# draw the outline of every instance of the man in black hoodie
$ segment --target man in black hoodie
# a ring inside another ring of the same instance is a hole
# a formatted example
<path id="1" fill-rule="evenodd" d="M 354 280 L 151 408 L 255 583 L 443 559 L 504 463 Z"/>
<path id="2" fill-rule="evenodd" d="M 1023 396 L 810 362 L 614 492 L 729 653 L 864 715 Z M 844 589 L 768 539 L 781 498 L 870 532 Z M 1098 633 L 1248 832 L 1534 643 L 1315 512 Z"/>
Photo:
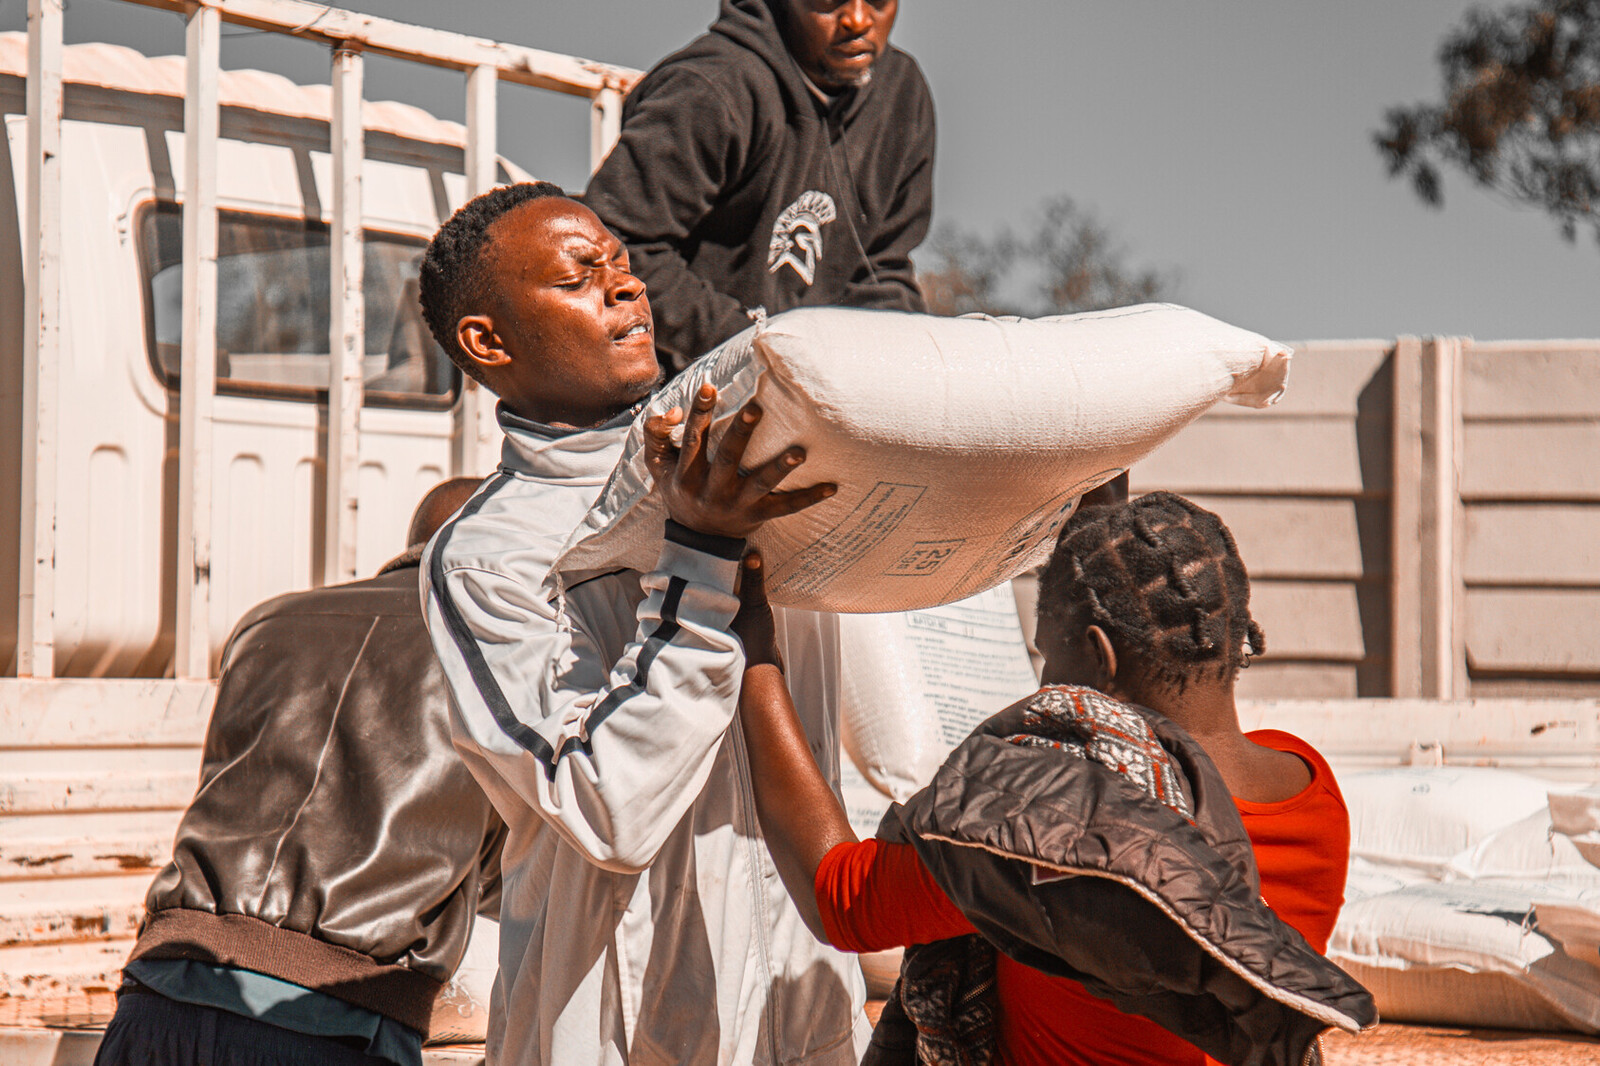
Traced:
<path id="1" fill-rule="evenodd" d="M 748 325 L 747 309 L 762 305 L 770 314 L 805 304 L 924 310 L 909 254 L 925 237 L 930 220 L 935 129 L 931 94 L 913 58 L 887 44 L 898 0 L 721 0 L 721 15 L 710 31 L 660 63 L 636 86 L 624 105 L 620 141 L 589 184 L 584 200 L 627 244 L 634 271 L 648 285 L 656 311 L 657 351 L 669 371 L 682 367 Z"/>

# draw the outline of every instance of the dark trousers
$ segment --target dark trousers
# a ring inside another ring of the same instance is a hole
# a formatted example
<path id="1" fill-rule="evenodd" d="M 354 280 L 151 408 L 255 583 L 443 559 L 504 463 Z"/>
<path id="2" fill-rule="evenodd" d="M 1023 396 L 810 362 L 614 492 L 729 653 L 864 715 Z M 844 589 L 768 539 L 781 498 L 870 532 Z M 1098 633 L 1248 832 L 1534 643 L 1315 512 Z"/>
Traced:
<path id="1" fill-rule="evenodd" d="M 123 993 L 95 1059 L 95 1066 L 393 1066 L 384 1059 L 372 1057 L 333 1038 L 301 1034 L 216 1008 L 179 1002 L 151 992 Z"/>

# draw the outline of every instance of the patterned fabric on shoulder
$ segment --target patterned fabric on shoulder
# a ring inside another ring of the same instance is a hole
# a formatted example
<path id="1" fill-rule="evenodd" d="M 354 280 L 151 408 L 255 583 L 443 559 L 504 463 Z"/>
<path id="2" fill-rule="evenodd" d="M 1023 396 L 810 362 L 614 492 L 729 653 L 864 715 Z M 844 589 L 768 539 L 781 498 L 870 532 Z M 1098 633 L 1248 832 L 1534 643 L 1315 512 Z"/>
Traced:
<path id="1" fill-rule="evenodd" d="M 1131 707 L 1090 688 L 1075 686 L 1050 686 L 1040 690 L 1026 705 L 1022 732 L 1006 737 L 1009 742 L 1022 746 L 1054 748 L 1072 756 L 1091 760 L 1120 774 L 1150 796 L 1193 823 L 1194 819 L 1176 762 L 1161 743 L 1143 716 Z"/>

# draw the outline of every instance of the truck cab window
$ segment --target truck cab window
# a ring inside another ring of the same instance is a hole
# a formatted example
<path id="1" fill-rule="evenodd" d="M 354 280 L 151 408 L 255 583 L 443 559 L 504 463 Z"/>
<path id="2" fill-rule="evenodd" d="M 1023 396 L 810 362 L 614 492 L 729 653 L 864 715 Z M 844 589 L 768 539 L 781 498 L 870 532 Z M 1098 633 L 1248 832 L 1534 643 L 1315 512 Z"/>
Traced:
<path id="1" fill-rule="evenodd" d="M 217 392 L 309 401 L 324 400 L 329 384 L 329 230 L 321 221 L 224 210 L 218 213 Z M 447 407 L 454 399 L 459 375 L 424 324 L 418 303 L 418 270 L 426 240 L 368 229 L 364 236 L 365 353 L 364 360 L 365 403 L 374 406 Z M 147 336 L 152 367 L 168 388 L 178 386 L 182 321 L 181 211 L 173 202 L 157 202 L 141 211 L 138 226 Z"/>

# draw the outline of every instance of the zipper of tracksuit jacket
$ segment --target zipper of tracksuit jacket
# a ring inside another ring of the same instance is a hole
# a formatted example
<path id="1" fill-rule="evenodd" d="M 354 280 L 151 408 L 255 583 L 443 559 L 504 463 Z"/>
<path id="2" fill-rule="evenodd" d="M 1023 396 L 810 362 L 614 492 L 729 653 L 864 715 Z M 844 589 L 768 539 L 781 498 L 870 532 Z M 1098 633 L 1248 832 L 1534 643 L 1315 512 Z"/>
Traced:
<path id="1" fill-rule="evenodd" d="M 748 754 L 739 722 L 736 716 L 728 731 L 733 740 L 735 773 L 746 820 L 756 831 L 742 834 L 745 840 L 754 882 L 752 886 L 756 913 L 756 938 L 768 994 L 765 1002 L 774 1022 L 768 1029 L 769 1061 L 775 1065 L 780 1062 L 777 1034 L 782 1031 L 781 1020 L 778 1016 L 779 1007 L 770 993 L 775 983 L 766 934 L 769 926 L 763 879 L 762 857 L 766 849 L 757 814 L 755 797 L 748 764 Z"/>

